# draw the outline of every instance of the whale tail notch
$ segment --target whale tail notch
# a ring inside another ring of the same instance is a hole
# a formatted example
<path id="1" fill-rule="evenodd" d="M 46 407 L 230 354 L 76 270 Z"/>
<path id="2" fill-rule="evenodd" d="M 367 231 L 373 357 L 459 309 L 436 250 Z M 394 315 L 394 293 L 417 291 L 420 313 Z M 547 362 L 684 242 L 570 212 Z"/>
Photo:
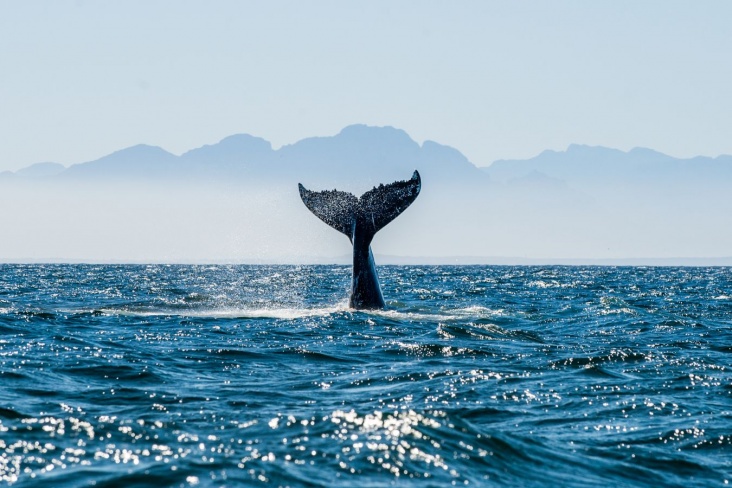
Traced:
<path id="1" fill-rule="evenodd" d="M 329 190 L 317 192 L 308 190 L 301 184 L 299 184 L 300 195 L 303 202 L 309 210 L 325 223 L 353 240 L 357 225 L 359 230 L 370 237 L 368 241 L 381 229 L 403 212 L 417 197 L 421 188 L 421 179 L 419 173 L 415 170 L 411 179 L 378 186 L 366 192 L 359 198 L 347 192 L 335 190 Z"/>

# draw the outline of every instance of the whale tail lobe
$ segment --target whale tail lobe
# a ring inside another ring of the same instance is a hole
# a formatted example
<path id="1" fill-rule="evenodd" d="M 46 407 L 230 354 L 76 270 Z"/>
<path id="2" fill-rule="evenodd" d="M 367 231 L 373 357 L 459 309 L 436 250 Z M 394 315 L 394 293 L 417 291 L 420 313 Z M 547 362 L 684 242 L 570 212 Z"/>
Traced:
<path id="1" fill-rule="evenodd" d="M 303 202 L 309 210 L 325 223 L 347 236 L 355 245 L 356 235 L 360 236 L 368 244 L 376 233 L 403 212 L 417 197 L 421 188 L 421 179 L 419 174 L 416 170 L 410 179 L 405 181 L 399 181 L 386 185 L 380 185 L 368 191 L 358 198 L 347 192 L 335 190 L 329 190 L 317 192 L 308 190 L 301 184 L 299 184 L 300 195 Z"/>

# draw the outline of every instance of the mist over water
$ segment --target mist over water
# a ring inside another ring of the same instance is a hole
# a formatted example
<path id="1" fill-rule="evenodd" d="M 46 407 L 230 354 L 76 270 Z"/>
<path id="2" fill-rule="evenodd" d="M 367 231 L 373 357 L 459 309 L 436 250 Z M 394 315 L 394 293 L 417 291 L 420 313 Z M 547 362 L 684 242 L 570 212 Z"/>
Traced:
<path id="1" fill-rule="evenodd" d="M 0 197 L 7 208 L 14 209 L 0 216 L 1 225 L 10 231 L 0 246 L 0 253 L 5 259 L 18 260 L 28 259 L 119 262 L 158 262 L 266 260 L 292 256 L 308 255 L 315 247 L 312 242 L 319 232 L 306 232 L 306 222 L 298 213 L 307 216 L 307 211 L 299 201 L 296 186 L 289 192 L 245 186 L 238 188 L 203 185 L 173 185 L 168 188 L 149 183 L 88 185 L 48 185 L 40 189 L 11 189 Z"/>
<path id="2" fill-rule="evenodd" d="M 729 372 L 732 310 L 732 274 L 729 268 L 382 266 L 379 270 L 388 309 L 375 312 L 355 312 L 346 307 L 350 275 L 349 266 L 0 265 L 0 480 L 13 486 L 72 486 L 96 482 L 96 486 L 217 486 L 243 484 L 330 486 L 396 485 L 543 486 L 723 486 L 732 479 L 732 377 Z"/>
<path id="3" fill-rule="evenodd" d="M 291 186 L 217 185 L 182 185 L 165 188 L 151 183 L 83 185 L 51 185 L 40 188 L 6 188 L 0 195 L 0 204 L 7 210 L 0 215 L 4 236 L 0 244 L 0 257 L 12 261 L 153 262 L 272 262 L 276 263 L 349 262 L 351 250 L 348 240 L 313 217 L 301 203 L 294 178 Z M 416 257 L 490 256 L 568 259 L 710 257 L 728 256 L 732 248 L 730 227 L 722 224 L 719 219 L 732 208 L 700 199 L 694 208 L 668 209 L 637 201 L 621 201 L 609 207 L 593 201 L 553 200 L 540 193 L 527 195 L 490 184 L 483 192 L 445 193 L 425 176 L 422 194 L 406 212 L 376 235 L 372 248 L 377 255 Z M 309 186 L 317 190 L 330 187 L 317 183 Z"/>

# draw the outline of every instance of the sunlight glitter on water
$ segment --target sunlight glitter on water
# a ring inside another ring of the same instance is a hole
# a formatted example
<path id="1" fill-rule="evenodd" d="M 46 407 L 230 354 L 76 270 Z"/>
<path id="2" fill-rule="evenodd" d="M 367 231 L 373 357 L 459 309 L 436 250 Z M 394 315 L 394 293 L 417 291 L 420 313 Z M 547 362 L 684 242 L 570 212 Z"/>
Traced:
<path id="1" fill-rule="evenodd" d="M 391 308 L 384 311 L 354 311 L 347 308 L 348 272 L 344 267 L 0 265 L 0 485 L 74 487 L 80 483 L 117 485 L 206 486 L 269 484 L 287 486 L 442 485 L 551 486 L 716 486 L 732 473 L 730 336 L 732 275 L 726 268 L 385 267 L 384 294 Z"/>

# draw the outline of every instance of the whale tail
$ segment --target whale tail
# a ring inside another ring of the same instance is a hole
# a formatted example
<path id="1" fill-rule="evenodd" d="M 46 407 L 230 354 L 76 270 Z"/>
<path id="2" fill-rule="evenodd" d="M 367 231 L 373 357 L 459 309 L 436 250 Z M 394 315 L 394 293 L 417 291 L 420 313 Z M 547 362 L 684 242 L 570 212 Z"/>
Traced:
<path id="1" fill-rule="evenodd" d="M 301 184 L 299 184 L 300 195 L 303 202 L 309 210 L 325 223 L 347 236 L 353 243 L 356 234 L 360 235 L 369 243 L 375 234 L 399 215 L 417 198 L 421 188 L 421 179 L 418 171 L 414 171 L 411 179 L 404 181 L 399 181 L 386 185 L 380 185 L 368 191 L 358 198 L 347 192 L 335 190 L 329 190 L 317 192 L 308 190 Z"/>
<path id="2" fill-rule="evenodd" d="M 420 174 L 415 170 L 411 179 L 406 181 L 399 181 L 386 185 L 380 185 L 368 191 L 358 198 L 349 193 L 335 190 L 315 192 L 306 189 L 303 185 L 299 183 L 299 190 L 303 202 L 309 210 L 325 223 L 347 236 L 353 245 L 353 263 L 351 293 L 349 306 L 355 309 L 379 309 L 385 306 L 370 245 L 375 234 L 404 211 L 417 197 L 421 188 Z"/>

